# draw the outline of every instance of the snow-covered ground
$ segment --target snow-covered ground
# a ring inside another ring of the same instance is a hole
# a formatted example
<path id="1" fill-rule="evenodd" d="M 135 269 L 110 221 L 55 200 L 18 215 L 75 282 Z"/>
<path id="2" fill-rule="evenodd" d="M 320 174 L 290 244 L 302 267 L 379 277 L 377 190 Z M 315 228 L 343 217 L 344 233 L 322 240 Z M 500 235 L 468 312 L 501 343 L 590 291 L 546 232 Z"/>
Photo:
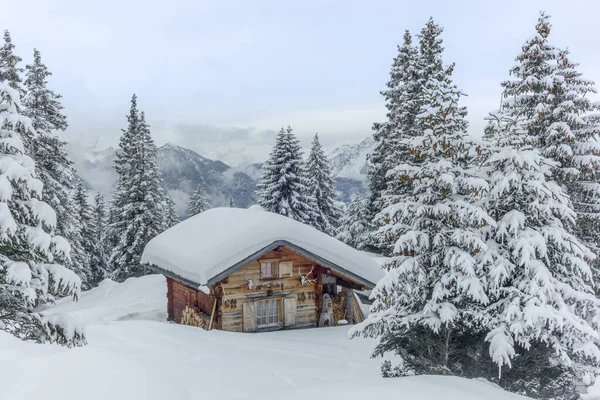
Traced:
<path id="1" fill-rule="evenodd" d="M 166 285 L 162 276 L 149 276 L 141 278 L 132 278 L 121 284 L 105 281 L 97 288 L 83 293 L 78 304 L 66 299 L 44 313 L 66 313 L 87 324 L 88 346 L 68 350 L 59 346 L 24 343 L 0 331 L 0 398 L 5 399 L 87 399 L 122 399 L 177 400 L 214 398 L 223 399 L 359 399 L 398 398 L 405 400 L 508 400 L 525 398 L 505 392 L 486 382 L 450 377 L 425 376 L 384 380 L 379 374 L 380 361 L 369 358 L 373 341 L 361 339 L 348 340 L 346 327 L 325 328 L 255 334 L 233 333 L 203 330 L 166 322 Z"/>

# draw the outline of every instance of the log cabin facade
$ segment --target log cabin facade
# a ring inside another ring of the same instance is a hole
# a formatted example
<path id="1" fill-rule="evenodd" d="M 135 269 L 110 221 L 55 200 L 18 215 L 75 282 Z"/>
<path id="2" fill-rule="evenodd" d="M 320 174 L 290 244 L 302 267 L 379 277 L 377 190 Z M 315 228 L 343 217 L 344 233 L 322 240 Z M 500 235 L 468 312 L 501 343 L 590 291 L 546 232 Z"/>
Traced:
<path id="1" fill-rule="evenodd" d="M 355 290 L 371 289 L 374 285 L 371 279 L 361 276 L 351 269 L 339 265 L 339 260 L 328 260 L 305 244 L 299 245 L 287 238 L 274 241 L 250 254 L 241 253 L 238 261 L 230 265 L 221 263 L 218 269 L 209 269 L 212 275 L 203 277 L 206 283 L 189 275 L 185 276 L 169 262 L 159 262 L 170 252 L 166 248 L 161 257 L 144 256 L 147 266 L 165 275 L 167 284 L 167 311 L 168 319 L 177 323 L 196 326 L 206 329 L 218 329 L 236 332 L 254 332 L 327 326 L 359 322 L 364 318 Z M 198 266 L 189 266 L 186 271 L 206 270 L 202 265 L 202 246 L 196 251 Z M 335 239 L 318 232 L 326 242 L 334 241 L 340 243 Z M 235 245 L 235 237 L 231 237 L 232 243 L 223 246 L 223 251 Z M 304 226 L 300 230 L 311 229 L 305 234 L 316 235 L 312 228 Z M 302 224 L 278 215 L 290 224 Z M 155 246 L 154 254 L 160 254 L 160 246 Z M 374 262 L 366 267 L 380 269 Z M 197 224 L 200 230 L 204 224 Z"/>

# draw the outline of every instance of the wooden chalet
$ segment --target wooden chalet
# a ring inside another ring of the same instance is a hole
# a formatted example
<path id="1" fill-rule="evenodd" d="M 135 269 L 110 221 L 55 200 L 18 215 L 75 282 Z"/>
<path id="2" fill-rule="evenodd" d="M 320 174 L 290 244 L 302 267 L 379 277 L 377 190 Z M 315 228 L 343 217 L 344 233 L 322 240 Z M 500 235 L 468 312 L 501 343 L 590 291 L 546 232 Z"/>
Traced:
<path id="1" fill-rule="evenodd" d="M 365 318 L 354 290 L 371 290 L 384 273 L 374 259 L 315 229 L 288 218 L 264 211 L 255 206 L 248 209 L 222 208 L 212 209 L 190 218 L 162 233 L 148 243 L 142 258 L 144 265 L 166 275 L 168 319 L 175 322 L 210 329 L 251 332 L 336 325 L 359 322 Z"/>

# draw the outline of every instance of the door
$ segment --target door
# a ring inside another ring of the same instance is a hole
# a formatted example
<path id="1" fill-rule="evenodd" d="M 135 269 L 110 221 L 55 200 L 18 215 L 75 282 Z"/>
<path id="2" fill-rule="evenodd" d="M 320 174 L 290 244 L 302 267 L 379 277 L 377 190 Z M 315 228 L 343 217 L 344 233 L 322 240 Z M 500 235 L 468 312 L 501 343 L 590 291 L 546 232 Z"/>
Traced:
<path id="1" fill-rule="evenodd" d="M 288 327 L 289 326 L 296 326 L 296 315 L 297 303 L 296 298 L 284 298 L 284 326 Z"/>
<path id="2" fill-rule="evenodd" d="M 248 332 L 256 330 L 256 316 L 255 303 L 243 303 L 243 331 Z"/>

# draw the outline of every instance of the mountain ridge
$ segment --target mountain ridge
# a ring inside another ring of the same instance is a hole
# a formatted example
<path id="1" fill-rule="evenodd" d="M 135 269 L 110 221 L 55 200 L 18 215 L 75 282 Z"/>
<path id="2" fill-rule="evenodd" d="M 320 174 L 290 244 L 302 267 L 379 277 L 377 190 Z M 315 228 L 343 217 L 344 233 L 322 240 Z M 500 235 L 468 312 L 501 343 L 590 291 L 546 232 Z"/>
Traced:
<path id="1" fill-rule="evenodd" d="M 186 216 L 186 210 L 190 195 L 199 184 L 203 185 L 211 206 L 227 206 L 231 198 L 237 207 L 245 208 L 256 203 L 255 188 L 262 172 L 262 163 L 257 162 L 238 167 L 232 167 L 225 162 L 204 157 L 195 151 L 172 142 L 169 142 L 157 148 L 157 159 L 162 179 L 169 194 L 175 202 L 179 213 L 182 217 Z M 361 142 L 339 146 L 326 153 L 331 162 L 333 175 L 336 180 L 336 189 L 339 199 L 347 204 L 354 194 L 366 195 L 366 171 L 367 165 L 366 156 L 374 146 L 373 139 L 369 137 Z M 68 149 L 80 177 L 89 188 L 102 194 L 109 199 L 117 178 L 113 168 L 116 151 L 115 147 L 86 149 L 81 145 L 69 144 Z"/>

